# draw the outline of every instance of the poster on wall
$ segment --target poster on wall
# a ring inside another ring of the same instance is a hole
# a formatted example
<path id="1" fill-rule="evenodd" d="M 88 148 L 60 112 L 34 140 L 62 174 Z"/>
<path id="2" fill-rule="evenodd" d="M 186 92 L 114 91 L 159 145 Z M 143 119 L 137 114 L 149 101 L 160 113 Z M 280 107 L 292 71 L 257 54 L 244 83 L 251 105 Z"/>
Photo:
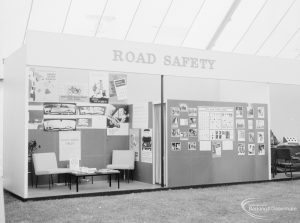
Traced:
<path id="1" fill-rule="evenodd" d="M 47 70 L 40 70 L 30 69 L 29 72 L 29 101 L 38 102 L 51 101 L 59 101 L 59 97 L 57 93 L 57 75 L 55 71 Z"/>
<path id="2" fill-rule="evenodd" d="M 247 118 L 254 118 L 254 109 L 252 105 L 248 105 L 247 108 Z"/>
<path id="3" fill-rule="evenodd" d="M 129 132 L 129 149 L 134 151 L 135 153 L 135 161 L 139 161 L 139 154 L 140 136 L 139 131 L 141 130 L 137 129 L 130 129 Z"/>
<path id="4" fill-rule="evenodd" d="M 152 129 L 142 129 L 141 136 L 141 162 L 150 163 L 152 163 Z"/>
<path id="5" fill-rule="evenodd" d="M 118 100 L 124 100 L 120 98 L 128 99 L 127 98 L 127 75 L 125 74 L 118 74 L 110 73 L 109 76 L 109 97 L 114 98 L 112 97 L 117 97 Z"/>
<path id="6" fill-rule="evenodd" d="M 120 79 L 114 80 L 114 84 L 117 97 L 118 100 L 126 100 L 128 96 L 127 95 L 127 80 L 124 78 Z"/>
<path id="7" fill-rule="evenodd" d="M 88 84 L 78 83 L 69 83 L 65 84 L 61 84 L 60 87 L 60 94 L 59 98 L 60 102 L 89 102 L 89 97 Z"/>
<path id="8" fill-rule="evenodd" d="M 80 118 L 78 119 L 77 120 L 76 127 L 79 128 L 91 128 L 92 126 L 92 118 Z"/>
<path id="9" fill-rule="evenodd" d="M 81 160 L 81 132 L 79 131 L 70 131 L 66 132 L 62 131 L 60 132 L 59 133 L 59 161 L 65 161 L 73 159 L 76 159 Z"/>
<path id="10" fill-rule="evenodd" d="M 78 106 L 79 115 L 105 115 L 106 109 L 106 107 L 104 106 Z"/>
<path id="11" fill-rule="evenodd" d="M 109 83 L 108 76 L 107 74 L 97 73 L 90 73 L 89 78 L 89 94 L 90 102 L 93 103 L 103 103 L 107 104 L 109 101 Z"/>
<path id="12" fill-rule="evenodd" d="M 47 115 L 75 115 L 76 113 L 76 104 L 72 103 L 44 103 L 44 108 L 43 106 L 44 114 Z"/>
<path id="13" fill-rule="evenodd" d="M 107 110 L 107 134 L 110 135 L 128 135 L 129 129 L 129 120 L 130 116 L 129 111 L 129 106 L 127 105 L 117 104 L 119 105 L 108 105 Z"/>
<path id="14" fill-rule="evenodd" d="M 72 131 L 76 130 L 76 119 L 45 119 L 44 122 L 44 131 Z"/>
<path id="15" fill-rule="evenodd" d="M 260 118 L 264 118 L 265 116 L 265 112 L 264 107 L 258 107 L 257 110 L 257 117 Z"/>

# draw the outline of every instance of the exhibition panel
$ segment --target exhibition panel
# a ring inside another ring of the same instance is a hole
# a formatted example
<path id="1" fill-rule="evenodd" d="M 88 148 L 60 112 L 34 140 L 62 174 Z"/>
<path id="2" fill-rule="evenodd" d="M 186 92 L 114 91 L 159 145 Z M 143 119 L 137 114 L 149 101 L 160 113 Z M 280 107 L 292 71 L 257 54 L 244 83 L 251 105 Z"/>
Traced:
<path id="1" fill-rule="evenodd" d="M 58 166 L 81 170 L 81 172 L 103 170 L 112 162 L 112 154 L 114 150 L 135 150 L 135 159 L 134 176 L 130 176 L 133 180 L 153 184 L 153 152 L 152 143 L 153 109 L 152 102 L 158 99 L 159 92 L 152 95 L 148 93 L 159 84 L 159 76 L 142 75 L 113 72 L 72 69 L 34 66 L 27 67 L 29 78 L 29 106 L 28 141 L 38 144 L 37 150 L 29 152 L 29 162 L 33 153 L 55 152 L 59 162 Z M 141 82 L 147 82 L 147 85 L 140 89 L 137 95 L 135 91 Z M 95 174 L 94 180 L 104 180 L 102 174 Z M 39 180 L 39 184 L 47 184 L 48 179 L 45 177 Z M 31 174 L 28 183 L 33 184 L 35 175 Z M 71 162 L 77 164 L 71 167 Z"/>
<path id="2" fill-rule="evenodd" d="M 5 79 L 4 99 L 4 188 L 24 199 L 36 197 L 58 196 L 126 190 L 130 191 L 166 187 L 175 187 L 271 180 L 270 127 L 282 130 L 287 127 L 281 122 L 277 125 L 270 122 L 273 112 L 275 119 L 279 119 L 279 106 L 272 94 L 277 91 L 270 82 L 291 83 L 295 81 L 299 64 L 283 61 L 190 49 L 75 36 L 33 32 L 27 34 L 26 45 L 9 58 L 4 66 L 10 75 Z M 33 187 L 36 183 L 32 158 L 33 153 L 55 153 L 58 168 L 70 168 L 65 177 L 45 169 L 45 176 L 39 176 L 38 188 Z M 118 166 L 121 173 L 126 172 L 120 183 L 120 189 L 113 186 L 108 188 L 105 176 L 111 176 L 109 168 L 111 164 Z M 114 163 L 112 155 L 115 150 L 134 150 L 134 172 L 131 165 L 125 165 L 124 157 L 117 159 L 121 163 Z M 74 179 L 82 179 L 79 192 L 70 189 Z M 268 81 L 273 73 L 281 74 L 284 70 L 288 74 L 284 77 L 277 75 L 275 80 Z M 291 117 L 298 120 L 294 112 Z M 68 180 L 72 174 L 73 181 Z"/>

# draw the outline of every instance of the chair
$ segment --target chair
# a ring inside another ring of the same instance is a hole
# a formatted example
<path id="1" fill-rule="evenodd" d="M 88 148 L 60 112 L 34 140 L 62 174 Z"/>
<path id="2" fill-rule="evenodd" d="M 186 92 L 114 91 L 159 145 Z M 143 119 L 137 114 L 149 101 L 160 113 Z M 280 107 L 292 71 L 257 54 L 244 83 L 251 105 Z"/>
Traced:
<path id="1" fill-rule="evenodd" d="M 127 171 L 127 177 L 129 183 L 129 174 L 131 170 L 132 178 L 133 181 L 133 175 L 135 159 L 135 154 L 133 150 L 113 150 L 112 155 L 112 164 L 107 165 L 106 169 L 111 169 L 124 170 L 125 176 L 126 174 L 126 169 Z"/>
<path id="2" fill-rule="evenodd" d="M 57 163 L 56 157 L 55 153 L 34 153 L 33 155 L 33 159 L 34 169 L 36 177 L 36 186 L 37 188 L 38 180 L 38 176 L 43 175 L 48 175 L 49 186 L 49 190 L 51 188 L 50 185 L 52 181 L 52 186 L 53 184 L 53 180 L 52 175 L 56 175 L 61 174 L 71 173 L 71 169 L 67 168 L 58 168 Z"/>
<path id="3" fill-rule="evenodd" d="M 290 177 L 293 178 L 293 172 L 300 171 L 300 157 L 292 155 L 290 149 L 286 148 L 284 149 L 277 149 L 276 152 L 276 166 L 279 167 L 284 168 L 285 175 L 288 176 L 287 173 L 287 169 L 288 169 L 290 173 Z"/>

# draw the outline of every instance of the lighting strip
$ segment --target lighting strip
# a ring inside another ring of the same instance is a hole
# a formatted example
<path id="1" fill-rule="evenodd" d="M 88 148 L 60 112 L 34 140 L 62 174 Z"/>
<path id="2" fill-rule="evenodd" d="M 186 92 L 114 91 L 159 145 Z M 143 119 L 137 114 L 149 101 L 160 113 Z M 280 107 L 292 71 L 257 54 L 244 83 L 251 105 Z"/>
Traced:
<path id="1" fill-rule="evenodd" d="M 288 13 L 294 4 L 295 4 L 296 0 L 294 0 L 289 7 L 282 16 L 279 21 L 269 34 L 263 42 L 259 47 L 255 53 L 256 56 L 265 44 L 267 41 L 272 35 L 281 23 Z"/>
<path id="2" fill-rule="evenodd" d="M 295 37 L 298 33 L 300 31 L 300 27 L 298 27 L 298 28 L 289 39 L 286 43 L 274 57 L 278 57 L 282 52 L 288 45 Z"/>
<path id="3" fill-rule="evenodd" d="M 224 30 L 226 26 L 231 19 L 232 16 L 238 7 L 241 1 L 242 0 L 235 0 L 232 4 L 228 11 L 227 12 L 219 26 L 209 42 L 206 48 L 206 50 L 211 50 L 214 46 L 216 42 Z"/>
<path id="4" fill-rule="evenodd" d="M 69 14 L 71 8 L 72 2 L 74 0 L 70 0 L 70 1 L 66 15 L 64 22 L 63 29 L 62 27 L 61 33 L 63 33 L 66 25 Z"/>
<path id="5" fill-rule="evenodd" d="M 207 0 L 204 0 L 198 11 L 193 20 L 189 28 L 188 29 L 188 30 L 185 35 L 180 45 L 180 46 L 184 46 L 183 45 L 191 30 L 194 24 L 200 13 L 201 12 L 204 5 L 206 1 Z"/>
<path id="6" fill-rule="evenodd" d="M 95 32 L 94 36 L 96 36 L 98 32 L 100 25 L 101 22 L 105 11 L 108 3 L 108 0 L 106 0 L 105 6 L 104 7 L 102 11 L 102 13 L 99 19 Z"/>
<path id="7" fill-rule="evenodd" d="M 140 7 L 142 0 L 140 0 L 138 5 L 136 9 L 132 19 L 130 25 L 124 38 L 124 40 L 126 40 L 128 35 L 130 31 L 134 21 L 137 13 Z"/>
<path id="8" fill-rule="evenodd" d="M 231 51 L 232 52 L 234 52 L 244 38 L 249 31 L 250 29 L 253 25 L 256 20 L 265 7 L 266 5 L 269 1 L 270 0 L 266 0 L 262 7 L 260 9 L 257 13 L 254 18 L 250 24 L 247 29 L 237 43 L 233 48 Z"/>
<path id="9" fill-rule="evenodd" d="M 156 34 L 152 42 L 153 43 L 155 43 L 156 40 L 162 26 L 167 16 L 172 5 L 174 0 L 172 0 L 170 3 L 170 4 L 166 12 L 160 25 L 157 32 L 156 33 Z"/>
<path id="10" fill-rule="evenodd" d="M 24 35 L 23 40 L 23 44 L 24 44 L 26 37 L 29 24 L 31 16 L 31 14 L 33 6 L 34 0 L 32 0 L 31 3 L 29 11 L 29 13 L 26 24 Z"/>

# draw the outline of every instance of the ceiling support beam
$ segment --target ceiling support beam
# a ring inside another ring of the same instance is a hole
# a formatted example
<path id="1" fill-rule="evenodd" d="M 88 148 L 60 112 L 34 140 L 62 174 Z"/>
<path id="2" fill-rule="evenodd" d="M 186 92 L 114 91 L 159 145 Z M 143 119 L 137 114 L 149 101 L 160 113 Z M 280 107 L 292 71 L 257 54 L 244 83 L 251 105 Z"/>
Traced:
<path id="1" fill-rule="evenodd" d="M 23 45 L 25 42 L 26 37 L 29 24 L 31 16 L 31 14 L 33 6 L 34 0 L 32 0 L 31 3 L 28 16 L 25 29 L 23 39 Z"/>
<path id="2" fill-rule="evenodd" d="M 268 35 L 264 41 L 262 43 L 257 50 L 256 49 L 255 55 L 257 55 L 261 49 L 262 49 L 265 44 L 275 31 L 281 23 L 288 13 L 293 6 L 295 4 L 296 0 L 294 0 L 285 12 L 281 17 L 277 24 L 275 26 L 272 30 Z"/>
<path id="3" fill-rule="evenodd" d="M 243 34 L 239 40 L 236 44 L 231 51 L 232 52 L 234 52 L 242 41 L 251 28 L 258 17 L 265 7 L 266 5 L 269 1 L 270 0 L 266 0 L 260 9 L 257 13 L 254 18 L 251 22 L 247 29 Z"/>
<path id="4" fill-rule="evenodd" d="M 195 22 L 200 13 L 201 12 L 204 5 L 206 1 L 207 0 L 204 0 L 195 16 L 194 16 L 193 20 L 186 33 L 185 34 L 185 35 L 180 45 L 180 46 L 184 46 L 183 45 L 191 30 L 194 25 Z"/>
<path id="5" fill-rule="evenodd" d="M 300 27 L 298 27 L 298 28 L 288 40 L 285 44 L 280 50 L 274 57 L 278 57 L 288 45 L 295 37 L 299 32 L 300 31 Z"/>
<path id="6" fill-rule="evenodd" d="M 124 38 L 124 40 L 126 40 L 128 35 L 130 31 L 134 21 L 137 13 L 140 7 L 142 0 L 140 0 L 134 14 L 129 27 L 126 34 Z"/>
<path id="7" fill-rule="evenodd" d="M 170 3 L 168 8 L 163 18 L 161 23 L 160 24 L 155 36 L 152 42 L 153 43 L 155 43 L 156 40 L 163 24 L 167 16 L 172 5 L 174 0 L 172 0 Z"/>
<path id="8" fill-rule="evenodd" d="M 65 18 L 64 23 L 62 28 L 61 33 L 63 33 L 66 25 L 69 14 L 72 4 L 72 1 L 74 0 L 70 0 L 67 12 Z"/>
<path id="9" fill-rule="evenodd" d="M 232 4 L 228 11 L 224 17 L 222 21 L 216 31 L 206 47 L 206 50 L 211 50 L 214 46 L 216 42 L 224 30 L 226 26 L 230 21 L 232 16 L 238 7 L 241 1 L 242 0 L 235 0 Z"/>
<path id="10" fill-rule="evenodd" d="M 101 14 L 99 19 L 98 22 L 94 35 L 95 36 L 97 36 L 97 34 L 99 30 L 102 19 L 108 3 L 108 0 L 106 0 L 106 2 Z"/>

